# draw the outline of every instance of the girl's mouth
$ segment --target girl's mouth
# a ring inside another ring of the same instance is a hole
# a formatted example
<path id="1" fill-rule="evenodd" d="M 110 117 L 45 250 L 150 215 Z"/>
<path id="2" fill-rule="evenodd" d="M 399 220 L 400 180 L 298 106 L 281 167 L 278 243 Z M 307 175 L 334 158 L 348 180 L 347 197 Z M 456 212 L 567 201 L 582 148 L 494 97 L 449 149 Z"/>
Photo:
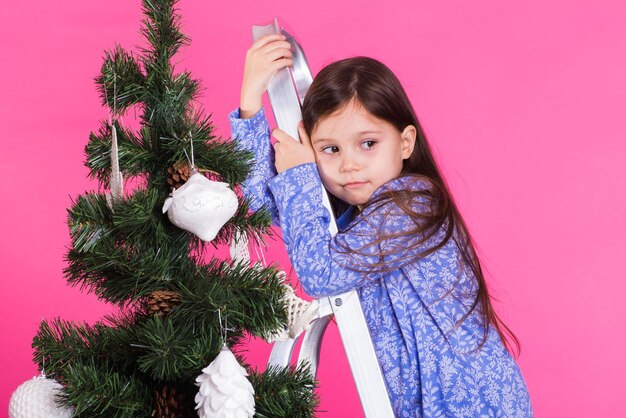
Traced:
<path id="1" fill-rule="evenodd" d="M 366 184 L 366 182 L 351 182 L 344 185 L 344 188 L 349 189 L 353 189 L 358 188 Z"/>

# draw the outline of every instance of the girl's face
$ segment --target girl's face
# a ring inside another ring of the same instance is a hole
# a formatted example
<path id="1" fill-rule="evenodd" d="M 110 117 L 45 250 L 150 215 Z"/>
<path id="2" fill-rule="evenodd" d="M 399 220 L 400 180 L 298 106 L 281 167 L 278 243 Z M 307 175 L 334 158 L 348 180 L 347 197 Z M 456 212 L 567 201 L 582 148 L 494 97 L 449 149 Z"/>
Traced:
<path id="1" fill-rule="evenodd" d="M 361 104 L 353 100 L 329 116 L 321 118 L 311 133 L 311 140 L 322 181 L 330 193 L 347 203 L 361 208 L 370 198 L 376 189 L 400 175 L 404 159 L 408 159 L 415 145 L 416 128 L 410 124 L 401 133 L 391 124 L 370 114 Z"/>

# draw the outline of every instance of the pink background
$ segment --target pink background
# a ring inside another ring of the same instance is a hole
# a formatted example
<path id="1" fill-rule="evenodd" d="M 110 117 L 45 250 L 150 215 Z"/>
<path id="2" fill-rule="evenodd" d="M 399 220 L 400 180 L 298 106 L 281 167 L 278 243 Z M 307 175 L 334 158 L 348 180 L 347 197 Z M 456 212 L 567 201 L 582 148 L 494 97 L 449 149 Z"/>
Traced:
<path id="1" fill-rule="evenodd" d="M 228 3 L 182 0 L 184 30 L 194 42 L 182 51 L 178 69 L 188 69 L 204 83 L 203 103 L 223 136 L 229 136 L 227 113 L 237 106 L 245 51 L 251 43 L 250 25 L 269 23 L 275 14 L 287 24 L 303 45 L 314 73 L 336 59 L 362 54 L 381 59 L 397 73 L 410 96 L 475 240 L 500 312 L 524 346 L 519 362 L 527 381 L 537 417 L 622 417 L 626 408 L 626 305 L 623 301 L 625 258 L 626 96 L 626 3 L 621 0 L 596 2 L 543 0 L 517 2 L 452 0 L 443 2 L 415 0 L 365 1 L 265 1 Z M 92 81 L 99 71 L 104 50 L 118 43 L 134 50 L 139 43 L 140 1 L 45 1 L 25 0 L 0 6 L 0 32 L 2 60 L 0 67 L 0 122 L 2 141 L 0 164 L 1 236 L 0 322 L 1 348 L 0 417 L 5 413 L 12 390 L 37 373 L 31 361 L 31 340 L 42 317 L 94 321 L 109 309 L 92 296 L 67 287 L 62 274 L 64 250 L 69 241 L 65 220 L 70 198 L 96 187 L 83 164 L 83 149 L 89 134 L 105 116 Z M 327 417 L 362 416 L 336 330 L 331 329 L 322 354 L 321 383 L 322 409 Z M 258 342 L 249 349 L 250 360 L 261 366 L 267 360 L 268 346 Z M 274 242 L 267 253 L 287 266 L 284 247 Z"/>

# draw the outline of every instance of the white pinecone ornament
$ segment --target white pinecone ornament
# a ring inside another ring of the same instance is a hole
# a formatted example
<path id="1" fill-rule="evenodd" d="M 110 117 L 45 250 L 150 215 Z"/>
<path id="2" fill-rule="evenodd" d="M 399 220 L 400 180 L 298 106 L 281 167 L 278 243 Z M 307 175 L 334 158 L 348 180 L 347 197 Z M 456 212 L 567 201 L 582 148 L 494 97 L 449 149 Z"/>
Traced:
<path id="1" fill-rule="evenodd" d="M 217 357 L 204 369 L 202 374 L 196 378 L 196 384 L 200 388 L 195 398 L 199 418 L 249 418 L 254 416 L 255 412 L 254 390 L 250 382 L 247 378 L 248 373 L 239 363 L 228 347 L 224 345 Z"/>
<path id="2" fill-rule="evenodd" d="M 183 186 L 173 191 L 164 203 L 162 211 L 168 213 L 168 217 L 173 224 L 194 234 L 204 241 L 208 242 L 213 240 L 224 224 L 236 213 L 238 206 L 238 200 L 236 195 L 229 187 L 227 183 L 209 180 L 202 174 L 195 171 Z"/>
<path id="3" fill-rule="evenodd" d="M 62 407 L 56 403 L 55 398 L 63 386 L 53 379 L 49 379 L 44 376 L 37 376 L 19 386 L 13 394 L 9 404 L 9 418 L 72 418 L 72 409 Z"/>

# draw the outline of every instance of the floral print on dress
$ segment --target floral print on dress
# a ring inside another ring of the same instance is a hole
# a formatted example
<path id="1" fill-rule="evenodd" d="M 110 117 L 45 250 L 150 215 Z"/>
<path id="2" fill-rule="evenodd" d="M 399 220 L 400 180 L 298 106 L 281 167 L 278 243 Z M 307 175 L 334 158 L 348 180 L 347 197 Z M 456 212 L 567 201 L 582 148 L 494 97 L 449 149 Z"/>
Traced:
<path id="1" fill-rule="evenodd" d="M 413 228 L 412 220 L 390 201 L 368 208 L 354 217 L 355 210 L 349 210 L 338 219 L 339 233 L 333 238 L 329 232 L 330 215 L 322 203 L 322 184 L 315 163 L 304 164 L 277 174 L 274 167 L 268 122 L 262 109 L 249 119 L 241 119 L 237 108 L 229 115 L 233 136 L 242 148 L 255 152 L 256 166 L 244 185 L 244 193 L 254 203 L 253 209 L 268 208 L 275 224 L 280 224 L 289 256 L 304 290 L 312 297 L 322 297 L 357 289 L 394 412 L 396 417 L 533 417 L 529 395 L 519 367 L 505 348 L 496 330 L 490 324 L 484 345 L 478 350 L 484 332 L 478 308 L 460 325 L 454 326 L 468 311 L 477 289 L 477 282 L 469 267 L 464 265 L 455 240 L 451 239 L 438 250 L 420 259 L 413 255 L 440 242 L 444 234 L 443 228 L 419 245 L 418 237 L 399 234 L 376 243 L 380 232 L 386 235 Z M 424 189 L 428 183 L 407 176 L 392 180 L 374 192 L 372 198 L 387 190 Z M 425 201 L 411 202 L 415 210 L 428 206 Z M 392 271 L 384 271 L 377 267 L 382 262 Z M 401 252 L 392 250 L 409 248 Z"/>

